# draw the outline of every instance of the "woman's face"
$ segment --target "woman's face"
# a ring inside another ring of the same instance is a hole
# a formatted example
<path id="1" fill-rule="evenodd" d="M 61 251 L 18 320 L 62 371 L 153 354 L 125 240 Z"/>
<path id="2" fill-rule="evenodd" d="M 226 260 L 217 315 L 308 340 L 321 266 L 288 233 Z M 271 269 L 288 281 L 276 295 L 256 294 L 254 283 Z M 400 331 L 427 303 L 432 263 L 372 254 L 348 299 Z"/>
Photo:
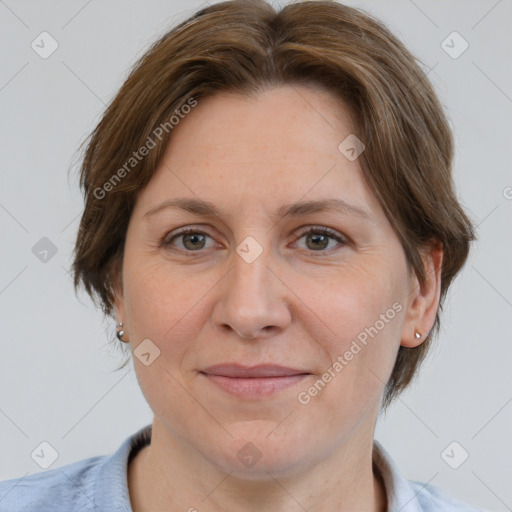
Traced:
<path id="1" fill-rule="evenodd" d="M 204 99 L 176 126 L 162 163 L 147 187 L 140 193 L 128 227 L 122 273 L 122 289 L 116 299 L 116 317 L 124 322 L 134 355 L 134 363 L 140 387 L 165 435 L 201 458 L 230 471 L 262 476 L 267 471 L 284 475 L 340 453 L 349 446 L 371 443 L 380 400 L 401 343 L 414 338 L 417 280 L 408 273 L 404 251 L 375 197 L 363 179 L 353 135 L 358 135 L 345 107 L 328 93 L 301 86 L 271 88 L 254 99 L 224 93 Z M 252 367 L 274 365 L 289 369 L 260 369 Z M 160 207 L 170 200 L 180 205 Z M 219 215 L 200 203 L 207 202 Z"/>

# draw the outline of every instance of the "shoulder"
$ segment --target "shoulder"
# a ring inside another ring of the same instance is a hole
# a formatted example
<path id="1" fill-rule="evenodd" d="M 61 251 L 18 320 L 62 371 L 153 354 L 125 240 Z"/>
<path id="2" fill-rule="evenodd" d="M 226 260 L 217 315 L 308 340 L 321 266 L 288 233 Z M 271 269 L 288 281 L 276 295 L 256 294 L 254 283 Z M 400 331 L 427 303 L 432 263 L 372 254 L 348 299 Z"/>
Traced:
<path id="1" fill-rule="evenodd" d="M 106 511 L 111 512 L 131 512 L 129 492 L 127 484 L 127 469 L 131 459 L 140 449 L 151 442 L 152 424 L 142 428 L 123 442 L 115 453 L 87 458 L 61 467 L 0 482 L 0 512 L 69 512 L 73 511 L 88 512 Z"/>
<path id="2" fill-rule="evenodd" d="M 86 459 L 57 468 L 0 482 L 0 512 L 69 512 L 73 510 L 94 510 L 95 485 L 101 464 L 108 456 L 103 455 Z"/>
<path id="3" fill-rule="evenodd" d="M 391 456 L 378 441 L 374 440 L 373 463 L 384 483 L 388 499 L 388 511 L 393 512 L 399 511 L 404 512 L 484 512 L 483 510 L 463 502 L 453 497 L 436 485 L 405 479 Z"/>
<path id="4" fill-rule="evenodd" d="M 416 494 L 417 498 L 422 510 L 428 512 L 442 510 L 448 512 L 484 512 L 483 510 L 456 499 L 440 488 L 432 484 L 426 484 L 415 481 L 408 481 Z"/>

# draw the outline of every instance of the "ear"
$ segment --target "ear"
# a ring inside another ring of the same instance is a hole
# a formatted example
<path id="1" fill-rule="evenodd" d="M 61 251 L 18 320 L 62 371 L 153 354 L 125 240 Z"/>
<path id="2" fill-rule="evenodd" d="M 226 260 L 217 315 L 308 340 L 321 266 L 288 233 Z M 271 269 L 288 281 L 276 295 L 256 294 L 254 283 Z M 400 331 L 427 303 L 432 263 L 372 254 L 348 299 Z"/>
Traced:
<path id="1" fill-rule="evenodd" d="M 418 278 L 414 273 L 411 277 L 407 310 L 402 332 L 401 345 L 410 348 L 414 348 L 420 345 L 425 340 L 433 326 L 439 306 L 441 287 L 441 276 L 443 256 L 442 242 L 434 242 L 426 249 L 424 249 L 421 255 L 425 270 L 425 279 L 424 283 L 420 283 Z M 416 337 L 416 333 L 420 333 L 420 337 Z"/>
<path id="2" fill-rule="evenodd" d="M 123 321 L 125 325 L 126 323 L 126 319 L 125 312 L 124 301 L 123 297 L 116 292 L 114 298 L 114 312 L 117 325 L 118 324 Z"/>
<path id="3" fill-rule="evenodd" d="M 126 324 L 125 305 L 123 287 L 121 273 L 122 272 L 118 271 L 115 276 L 112 282 L 112 290 L 114 298 L 114 309 L 116 321 L 118 323 L 122 321 Z"/>

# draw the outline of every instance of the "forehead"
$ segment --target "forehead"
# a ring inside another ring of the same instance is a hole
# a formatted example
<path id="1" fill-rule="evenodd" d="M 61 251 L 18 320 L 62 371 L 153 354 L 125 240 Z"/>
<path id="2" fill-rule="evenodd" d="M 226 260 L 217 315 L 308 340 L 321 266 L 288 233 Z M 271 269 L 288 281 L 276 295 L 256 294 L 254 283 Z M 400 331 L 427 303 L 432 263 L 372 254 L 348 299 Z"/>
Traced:
<path id="1" fill-rule="evenodd" d="M 251 96 L 224 92 L 199 100 L 197 106 L 173 131 L 168 153 L 177 154 L 177 147 L 191 139 L 195 139 L 196 146 L 199 151 L 206 151 L 210 153 L 217 148 L 220 156 L 243 159 L 245 155 L 263 152 L 262 156 L 271 156 L 284 159 L 291 159 L 294 155 L 312 151 L 316 153 L 337 154 L 339 141 L 356 132 L 356 128 L 347 106 L 341 99 L 322 89 L 315 89 L 309 86 L 286 85 L 267 89 Z"/>
<path id="2" fill-rule="evenodd" d="M 376 207 L 376 201 L 363 178 L 359 160 L 350 161 L 339 149 L 340 143 L 355 132 L 356 128 L 347 108 L 339 99 L 325 91 L 294 85 L 273 88 L 251 97 L 235 94 L 221 93 L 198 101 L 198 105 L 175 127 L 160 166 L 148 185 L 139 196 L 138 207 L 146 211 L 160 202 L 177 197 L 188 197 L 232 206 L 240 211 L 264 203 L 276 210 L 283 204 L 304 200 L 342 196 Z"/>

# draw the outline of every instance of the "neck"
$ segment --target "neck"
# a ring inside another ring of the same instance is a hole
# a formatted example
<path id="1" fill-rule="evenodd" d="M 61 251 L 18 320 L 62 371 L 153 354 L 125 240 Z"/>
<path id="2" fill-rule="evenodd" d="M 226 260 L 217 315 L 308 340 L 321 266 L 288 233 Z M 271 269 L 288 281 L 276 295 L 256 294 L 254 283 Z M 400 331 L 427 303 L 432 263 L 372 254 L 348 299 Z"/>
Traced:
<path id="1" fill-rule="evenodd" d="M 357 510 L 367 512 L 387 512 L 386 493 L 380 476 L 373 473 L 372 464 L 373 430 L 370 436 L 358 435 L 358 439 L 353 438 L 327 457 L 314 464 L 284 475 L 267 472 L 267 478 L 251 479 L 224 471 L 207 460 L 193 448 L 174 438 L 156 418 L 153 423 L 151 444 L 142 449 L 133 460 L 128 469 L 128 482 L 133 512 L 141 512 L 149 510 L 179 510 L 209 512 L 218 512 L 228 510 L 240 510 L 246 512 L 266 510 L 294 512 L 319 512 L 327 510 L 346 512 Z"/>

